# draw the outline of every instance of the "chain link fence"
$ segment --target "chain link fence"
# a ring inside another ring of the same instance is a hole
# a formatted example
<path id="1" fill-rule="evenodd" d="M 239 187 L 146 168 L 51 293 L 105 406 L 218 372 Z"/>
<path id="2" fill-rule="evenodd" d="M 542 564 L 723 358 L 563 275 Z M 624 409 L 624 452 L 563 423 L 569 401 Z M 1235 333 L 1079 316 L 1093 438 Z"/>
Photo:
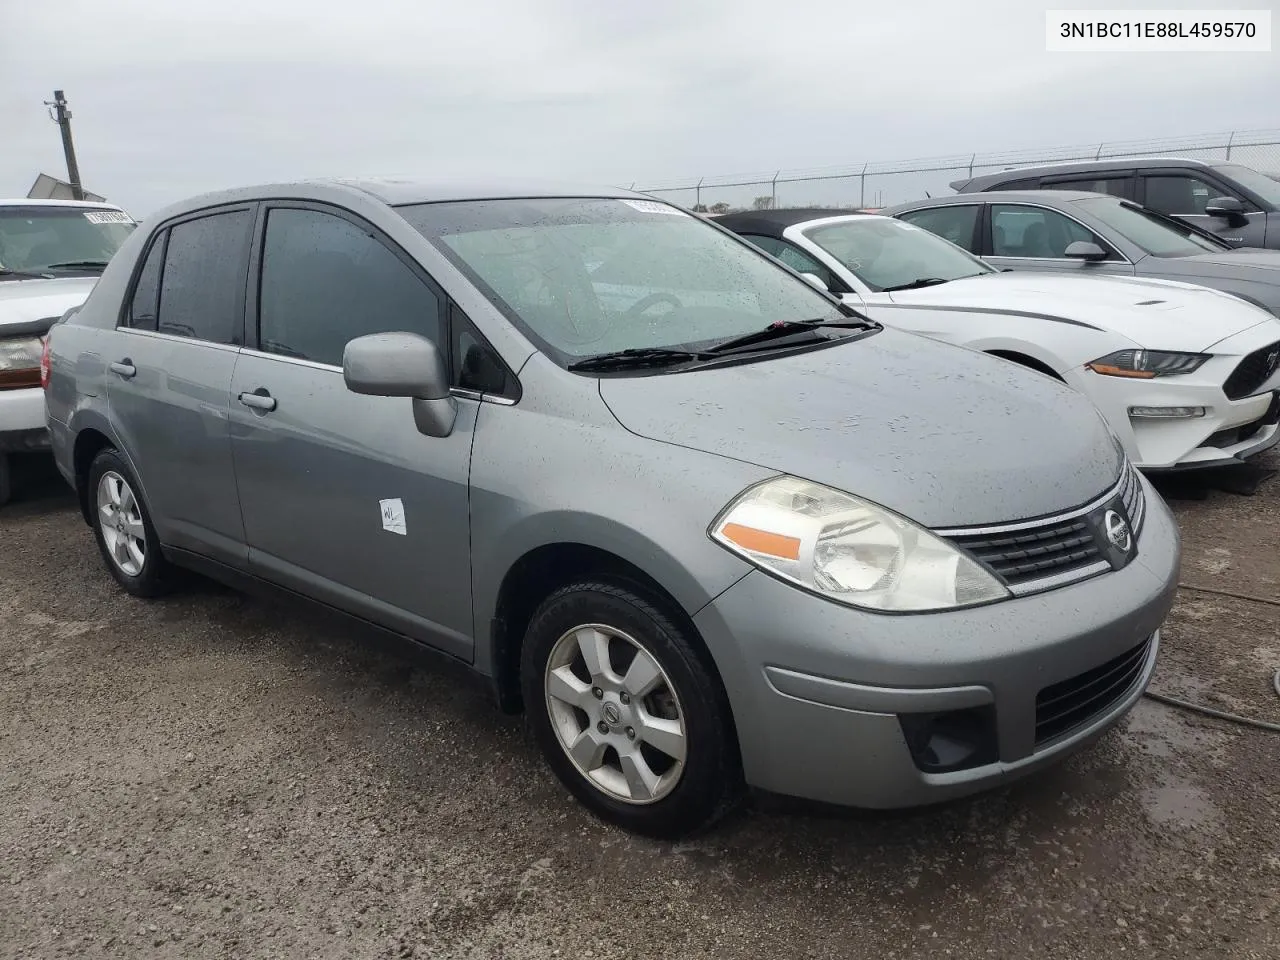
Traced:
<path id="1" fill-rule="evenodd" d="M 1176 156 L 1194 159 L 1227 160 L 1280 176 L 1280 129 L 1207 134 L 1173 139 L 1102 143 L 1075 147 L 860 164 L 845 167 L 779 171 L 763 174 L 716 176 L 653 184 L 635 183 L 631 188 L 689 207 L 705 207 L 715 212 L 752 208 L 825 206 L 830 207 L 882 207 L 925 197 L 953 194 L 949 182 L 991 172 L 1065 161 L 1152 156 Z"/>

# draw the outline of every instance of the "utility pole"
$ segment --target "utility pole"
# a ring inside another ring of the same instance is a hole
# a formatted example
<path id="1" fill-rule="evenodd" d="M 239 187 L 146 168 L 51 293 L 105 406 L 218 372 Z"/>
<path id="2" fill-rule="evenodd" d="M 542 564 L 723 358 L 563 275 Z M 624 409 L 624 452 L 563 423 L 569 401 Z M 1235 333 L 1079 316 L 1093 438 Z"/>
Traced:
<path id="1" fill-rule="evenodd" d="M 62 90 L 54 90 L 54 102 L 46 101 L 44 105 L 54 107 L 54 119 L 60 128 L 69 181 L 75 200 L 83 200 L 84 196 L 73 144 L 70 122 L 72 116 Z"/>

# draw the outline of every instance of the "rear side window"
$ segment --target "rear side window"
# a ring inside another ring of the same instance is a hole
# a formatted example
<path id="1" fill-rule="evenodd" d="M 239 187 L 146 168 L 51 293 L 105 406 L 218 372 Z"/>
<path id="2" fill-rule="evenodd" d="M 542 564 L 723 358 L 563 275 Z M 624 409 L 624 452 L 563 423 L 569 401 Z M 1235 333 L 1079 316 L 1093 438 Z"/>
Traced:
<path id="1" fill-rule="evenodd" d="M 417 333 L 441 345 L 440 302 L 434 293 L 394 252 L 364 229 L 347 219 L 317 210 L 277 208 L 268 213 L 262 261 L 259 315 L 259 347 L 263 351 L 341 367 L 346 343 L 360 336 L 394 331 Z"/>
<path id="2" fill-rule="evenodd" d="M 1116 177 L 1086 177 L 1048 181 L 1043 184 L 1044 189 L 1061 190 L 1076 190 L 1080 191 L 1106 194 L 1124 199 L 1129 198 L 1129 190 L 1130 178 L 1123 176 Z"/>
<path id="3" fill-rule="evenodd" d="M 974 241 L 975 230 L 980 206 L 975 204 L 951 206 L 907 212 L 899 215 L 899 219 L 929 231 L 972 253 L 976 253 Z"/>
<path id="4" fill-rule="evenodd" d="M 239 343 L 242 324 L 241 306 L 244 281 L 244 260 L 252 217 L 251 211 L 243 210 L 205 216 L 170 227 L 161 279 L 158 327 L 159 332 L 224 344 Z"/>
<path id="5" fill-rule="evenodd" d="M 130 304 L 127 320 L 129 327 L 156 332 L 161 270 L 164 255 L 167 232 L 162 232 L 153 241 L 139 275 Z"/>

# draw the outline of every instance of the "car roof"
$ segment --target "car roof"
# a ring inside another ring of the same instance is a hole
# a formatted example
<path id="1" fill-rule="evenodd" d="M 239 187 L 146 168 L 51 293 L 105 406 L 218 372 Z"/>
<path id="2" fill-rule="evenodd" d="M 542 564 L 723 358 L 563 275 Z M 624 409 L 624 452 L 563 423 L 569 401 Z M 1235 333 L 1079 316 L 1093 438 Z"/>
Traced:
<path id="1" fill-rule="evenodd" d="M 834 217 L 864 217 L 871 216 L 855 209 L 825 208 L 787 208 L 771 210 L 749 211 L 719 215 L 711 219 L 735 233 L 750 233 L 779 238 L 787 228 L 803 223 Z"/>
<path id="2" fill-rule="evenodd" d="M 1221 164 L 1227 161 L 1177 157 L 1148 156 L 1143 157 L 1108 158 L 1068 161 L 1009 169 L 950 182 L 949 186 L 957 191 L 972 192 L 983 191 L 987 185 L 1034 176 L 1051 176 L 1056 174 L 1085 173 L 1104 170 L 1131 170 L 1149 166 L 1168 167 L 1181 167 L 1203 169 Z"/>
<path id="3" fill-rule="evenodd" d="M 106 202 L 53 199 L 16 198 L 9 199 L 0 197 L 0 207 L 64 207 L 121 210 L 119 206 Z"/>
<path id="4" fill-rule="evenodd" d="M 887 209 L 891 216 L 907 210 L 945 205 L 962 205 L 984 203 L 1016 202 L 1048 206 L 1063 205 L 1083 200 L 1098 199 L 1112 199 L 1120 203 L 1121 199 L 1104 193 L 1069 190 L 1056 190 L 1045 190 L 983 191 L 980 196 L 966 193 L 907 202 Z"/>

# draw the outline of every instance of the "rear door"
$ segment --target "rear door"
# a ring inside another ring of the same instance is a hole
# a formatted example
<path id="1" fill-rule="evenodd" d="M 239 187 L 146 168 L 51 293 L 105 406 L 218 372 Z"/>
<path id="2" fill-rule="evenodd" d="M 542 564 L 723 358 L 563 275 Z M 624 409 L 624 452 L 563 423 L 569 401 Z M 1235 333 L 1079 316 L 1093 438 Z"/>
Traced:
<path id="1" fill-rule="evenodd" d="M 446 438 L 427 437 L 417 431 L 409 398 L 365 396 L 347 391 L 341 367 L 347 341 L 366 334 L 396 331 L 414 332 L 435 341 L 443 356 L 450 356 L 444 296 L 412 259 L 368 223 L 343 210 L 316 204 L 268 203 L 257 234 L 249 312 L 250 344 L 236 369 L 231 391 L 232 448 L 252 571 L 262 577 L 470 660 L 472 641 L 468 479 L 472 438 L 480 401 L 461 396 L 455 430 Z"/>
<path id="2" fill-rule="evenodd" d="M 1134 275 L 1134 266 L 1101 236 L 1077 220 L 1051 207 L 1027 203 L 992 203 L 986 208 L 984 227 L 984 258 L 999 268 L 1075 273 L 1082 275 Z M 1091 261 L 1067 257 L 1064 253 L 1070 244 L 1080 241 L 1095 243 L 1108 253 L 1107 260 Z"/>
<path id="3" fill-rule="evenodd" d="M 1179 168 L 1144 170 L 1139 201 L 1151 209 L 1179 218 L 1216 234 L 1235 246 L 1264 247 L 1266 238 L 1267 215 L 1227 181 L 1206 170 Z M 1243 220 L 1210 215 L 1205 211 L 1210 202 L 1223 196 L 1239 200 L 1245 208 Z"/>
<path id="4" fill-rule="evenodd" d="M 138 477 L 160 539 L 167 546 L 190 550 L 237 567 L 244 566 L 246 551 L 233 471 L 227 417 L 230 386 L 243 336 L 243 307 L 248 253 L 255 212 L 252 204 L 206 210 L 166 225 L 149 243 L 106 357 L 108 403 L 113 424 Z"/>

